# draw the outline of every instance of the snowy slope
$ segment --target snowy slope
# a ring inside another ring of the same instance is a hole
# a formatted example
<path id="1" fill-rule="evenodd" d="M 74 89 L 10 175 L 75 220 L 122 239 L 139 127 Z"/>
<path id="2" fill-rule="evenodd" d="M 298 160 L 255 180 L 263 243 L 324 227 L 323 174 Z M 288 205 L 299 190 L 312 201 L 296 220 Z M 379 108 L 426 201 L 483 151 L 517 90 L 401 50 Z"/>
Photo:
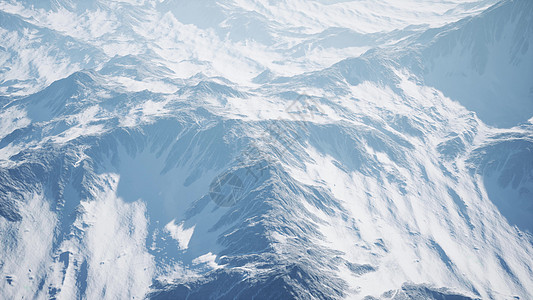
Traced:
<path id="1" fill-rule="evenodd" d="M 533 5 L 528 0 L 498 1 L 307 1 L 289 0 L 165 1 L 7 1 L 0 4 L 0 289 L 2 298 L 109 299 L 140 298 L 187 299 L 527 299 L 533 297 L 533 83 L 531 46 Z"/>

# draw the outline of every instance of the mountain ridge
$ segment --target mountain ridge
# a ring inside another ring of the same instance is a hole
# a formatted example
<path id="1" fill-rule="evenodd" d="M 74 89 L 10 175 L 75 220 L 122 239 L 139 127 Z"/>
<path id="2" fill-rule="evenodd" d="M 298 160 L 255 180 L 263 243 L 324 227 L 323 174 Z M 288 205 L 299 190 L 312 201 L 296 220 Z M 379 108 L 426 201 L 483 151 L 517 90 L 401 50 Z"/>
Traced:
<path id="1" fill-rule="evenodd" d="M 494 13 L 507 14 L 509 5 L 532 6 L 525 1 L 505 1 L 465 21 L 432 28 L 414 26 L 401 33 L 367 34 L 371 43 L 382 38 L 387 42 L 347 58 L 342 51 L 334 53 L 335 64 L 302 67 L 290 75 L 280 69 L 268 71 L 276 58 L 250 54 L 244 59 L 225 60 L 250 51 L 230 38 L 220 41 L 207 24 L 205 29 L 165 13 L 165 17 L 189 38 L 172 45 L 185 59 L 176 65 L 175 56 L 159 45 L 149 44 L 144 52 L 138 54 L 135 43 L 125 42 L 132 49 L 104 50 L 106 60 L 86 70 L 77 71 L 27 96 L 8 90 L 12 83 L 1 81 L 8 94 L 0 112 L 0 239 L 5 242 L 0 248 L 0 289 L 6 297 L 67 298 L 201 298 L 392 299 L 495 299 L 531 297 L 533 250 L 530 216 L 533 173 L 530 118 L 507 129 L 487 125 L 459 98 L 448 96 L 444 87 L 433 87 L 424 68 L 437 56 L 425 54 L 438 45 L 419 45 L 424 40 L 440 41 L 477 20 L 482 23 Z M 126 41 L 140 34 L 139 27 L 156 12 L 135 20 L 135 11 L 150 11 L 152 3 L 108 4 L 137 7 L 123 34 Z M 301 32 L 302 41 L 285 41 L 305 50 L 310 43 L 324 44 L 321 36 Z M 194 50 L 207 48 L 205 41 L 226 45 L 220 57 Z M 297 59 L 313 56 L 309 47 L 300 55 L 287 60 L 283 68 L 306 63 Z M 237 80 L 223 76 L 241 65 L 247 79 Z M 30 14 L 27 8 L 5 4 L 0 9 Z M 186 76 L 178 76 L 177 67 L 190 63 Z M 61 14 L 65 7 L 43 6 Z M 303 7 L 310 13 L 323 4 Z M 333 41 L 331 49 L 346 47 Z M 154 39 L 143 35 L 142 43 Z M 472 4 L 484 7 L 489 1 Z M 117 51 L 132 52 L 120 56 Z"/>

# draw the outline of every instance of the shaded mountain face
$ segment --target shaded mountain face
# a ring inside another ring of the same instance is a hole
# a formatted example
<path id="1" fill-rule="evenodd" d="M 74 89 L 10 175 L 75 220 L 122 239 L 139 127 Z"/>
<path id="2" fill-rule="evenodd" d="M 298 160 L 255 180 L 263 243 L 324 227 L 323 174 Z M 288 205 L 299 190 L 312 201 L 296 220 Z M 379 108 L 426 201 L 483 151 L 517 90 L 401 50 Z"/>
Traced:
<path id="1" fill-rule="evenodd" d="M 484 13 L 455 25 L 448 26 L 441 34 L 427 33 L 423 34 L 420 42 L 429 41 L 432 45 L 422 51 L 422 59 L 426 74 L 424 76 L 426 84 L 436 87 L 449 97 L 458 101 L 467 108 L 475 112 L 487 124 L 499 127 L 511 127 L 517 124 L 527 122 L 533 113 L 533 47 L 531 47 L 533 32 L 533 3 L 529 1 L 508 1 L 492 7 Z"/>
<path id="2" fill-rule="evenodd" d="M 533 297 L 533 96 L 531 39 L 533 7 L 529 1 L 383 1 L 379 5 L 372 1 L 168 1 L 17 1 L 1 2 L 0 9 L 0 298 L 96 299 L 100 298 L 197 299 L 525 299 Z"/>

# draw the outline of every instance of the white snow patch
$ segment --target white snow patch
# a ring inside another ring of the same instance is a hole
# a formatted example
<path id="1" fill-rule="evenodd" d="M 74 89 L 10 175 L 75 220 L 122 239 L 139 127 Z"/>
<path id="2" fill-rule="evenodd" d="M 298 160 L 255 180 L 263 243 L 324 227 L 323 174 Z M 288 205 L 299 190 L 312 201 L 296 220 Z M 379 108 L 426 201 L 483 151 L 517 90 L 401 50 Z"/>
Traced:
<path id="1" fill-rule="evenodd" d="M 185 251 L 188 247 L 189 242 L 194 232 L 195 225 L 190 228 L 184 228 L 184 222 L 179 223 L 181 224 L 176 225 L 175 220 L 173 220 L 170 222 L 164 227 L 167 232 L 171 235 L 171 237 L 177 241 L 180 249 Z"/>
<path id="2" fill-rule="evenodd" d="M 22 218 L 20 222 L 13 223 L 0 216 L 0 250 L 2 254 L 0 261 L 1 278 L 0 283 L 0 294 L 6 299 L 28 299 L 36 295 L 45 299 L 47 293 L 46 289 L 38 292 L 39 278 L 45 278 L 50 271 L 49 266 L 52 261 L 51 254 L 55 228 L 57 223 L 57 215 L 51 209 L 48 200 L 41 194 L 25 194 L 26 203 L 19 203 L 19 207 Z M 8 276 L 13 279 L 11 283 L 7 280 Z"/>
<path id="3" fill-rule="evenodd" d="M 212 269 L 216 269 L 221 268 L 215 261 L 217 257 L 216 255 L 210 252 L 208 253 L 203 255 L 196 258 L 192 261 L 193 264 L 198 265 L 205 265 Z"/>

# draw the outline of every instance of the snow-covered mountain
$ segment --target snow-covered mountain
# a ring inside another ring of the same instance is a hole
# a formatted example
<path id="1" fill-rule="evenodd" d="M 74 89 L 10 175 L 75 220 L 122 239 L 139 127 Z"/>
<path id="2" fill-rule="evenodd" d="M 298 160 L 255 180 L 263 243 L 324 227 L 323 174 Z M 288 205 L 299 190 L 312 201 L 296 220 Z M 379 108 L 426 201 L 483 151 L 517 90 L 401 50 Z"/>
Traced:
<path id="1" fill-rule="evenodd" d="M 528 0 L 404 0 L 398 1 L 298 0 L 28 1 L 1 1 L 0 7 L 0 298 L 11 299 L 466 299 L 530 299 L 533 295 L 533 48 L 533 2 Z"/>

